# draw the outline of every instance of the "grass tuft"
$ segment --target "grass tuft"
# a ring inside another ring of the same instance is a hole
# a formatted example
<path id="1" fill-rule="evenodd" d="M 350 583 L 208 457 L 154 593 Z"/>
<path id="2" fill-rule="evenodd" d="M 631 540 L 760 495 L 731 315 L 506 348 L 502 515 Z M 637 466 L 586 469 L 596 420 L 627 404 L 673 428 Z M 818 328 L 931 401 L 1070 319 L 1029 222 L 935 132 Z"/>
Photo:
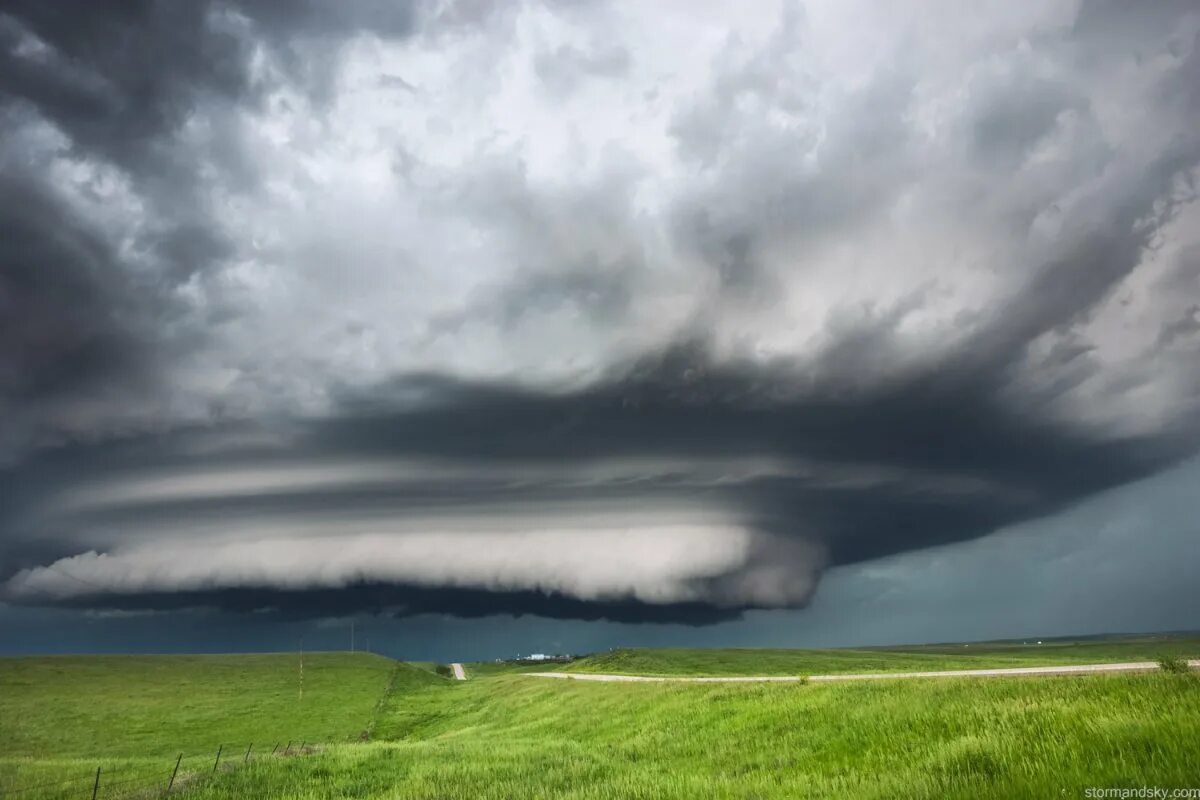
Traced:
<path id="1" fill-rule="evenodd" d="M 1158 664 L 1161 670 L 1168 673 L 1179 674 L 1185 674 L 1189 672 L 1190 668 L 1187 659 L 1176 656 L 1162 656 L 1158 658 Z"/>

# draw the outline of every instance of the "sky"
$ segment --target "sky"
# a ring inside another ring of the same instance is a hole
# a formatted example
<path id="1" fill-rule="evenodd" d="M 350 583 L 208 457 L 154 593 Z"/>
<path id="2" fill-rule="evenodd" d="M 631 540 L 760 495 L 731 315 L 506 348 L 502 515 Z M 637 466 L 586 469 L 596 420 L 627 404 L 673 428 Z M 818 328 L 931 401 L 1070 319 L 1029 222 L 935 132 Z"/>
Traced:
<path id="1" fill-rule="evenodd" d="M 415 0 L 8 3 L 0 15 L 0 652 L 273 650 L 357 645 L 409 658 L 475 658 L 638 645 L 836 646 L 1197 628 L 1200 525 L 1200 9 L 1192 2 L 925 3 L 915 10 L 881 2 L 664 2 Z"/>

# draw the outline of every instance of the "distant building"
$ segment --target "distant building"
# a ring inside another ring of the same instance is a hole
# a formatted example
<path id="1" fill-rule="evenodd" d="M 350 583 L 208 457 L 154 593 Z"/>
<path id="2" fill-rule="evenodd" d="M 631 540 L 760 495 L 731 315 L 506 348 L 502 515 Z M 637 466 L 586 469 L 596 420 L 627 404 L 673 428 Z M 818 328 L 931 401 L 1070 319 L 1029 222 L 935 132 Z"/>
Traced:
<path id="1" fill-rule="evenodd" d="M 546 654 L 542 654 L 532 654 L 527 656 L 526 660 L 535 661 L 543 661 L 549 658 Z"/>

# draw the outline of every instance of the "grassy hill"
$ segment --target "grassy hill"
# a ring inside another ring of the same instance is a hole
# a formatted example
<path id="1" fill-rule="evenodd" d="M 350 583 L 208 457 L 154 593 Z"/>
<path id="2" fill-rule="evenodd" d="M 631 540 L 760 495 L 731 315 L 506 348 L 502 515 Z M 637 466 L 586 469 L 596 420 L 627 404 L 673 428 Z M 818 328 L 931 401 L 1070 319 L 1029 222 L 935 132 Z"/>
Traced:
<path id="1" fill-rule="evenodd" d="M 468 669 L 470 681 L 448 681 L 433 670 L 365 655 L 329 654 L 305 656 L 305 699 L 298 698 L 298 658 L 294 656 L 0 659 L 0 797 L 13 787 L 48 782 L 51 788 L 20 793 L 19 798 L 88 797 L 96 765 L 129 783 L 102 783 L 100 798 L 159 796 L 177 752 L 184 752 L 184 780 L 172 794 L 197 800 L 340 798 L 482 800 L 517 797 L 599 800 L 603 798 L 992 798 L 1082 796 L 1084 787 L 1191 786 L 1200 754 L 1200 676 L 1164 674 L 812 684 L 613 684 L 539 679 L 499 667 Z M 743 670 L 748 659 L 791 671 L 797 663 L 826 665 L 838 654 L 859 671 L 865 658 L 908 665 L 914 653 L 887 651 L 638 651 L 637 670 L 653 661 L 661 669 Z M 250 740 L 264 756 L 275 740 L 302 739 L 322 744 L 304 758 L 243 757 Z M 227 770 L 211 771 L 216 744 L 235 745 Z M 1109 656 L 1124 661 L 1137 645 L 1121 643 Z M 1019 649 L 970 657 L 1024 657 Z M 954 653 L 928 652 L 930 658 L 960 658 Z"/>
<path id="2" fill-rule="evenodd" d="M 144 754 L 174 754 L 180 750 L 215 749 L 220 743 L 233 744 L 344 740 L 359 734 L 368 724 L 397 663 L 371 654 L 310 653 L 303 656 L 303 696 L 300 692 L 300 658 L 297 654 L 193 656 L 90 656 L 0 659 L 0 750 L 5 756 Z"/>
<path id="3" fill-rule="evenodd" d="M 586 657 L 567 665 L 552 665 L 542 669 L 572 672 L 655 676 L 794 675 L 950 670 L 1155 660 L 1162 656 L 1200 657 L 1200 638 L 1139 638 L 1125 640 L 1047 643 L 1043 645 L 1027 645 L 1008 643 L 979 643 L 967 645 L 941 645 L 888 648 L 812 650 L 786 649 L 619 649 Z"/>
<path id="4" fill-rule="evenodd" d="M 303 697 L 299 654 L 194 656 L 95 656 L 0 658 L 0 797 L 6 787 L 45 782 L 55 777 L 89 778 L 99 763 L 107 773 L 135 783 L 140 775 L 163 773 L 180 752 L 190 760 L 183 767 L 212 763 L 219 745 L 237 760 L 251 744 L 263 753 L 285 743 L 350 741 L 371 727 L 375 712 L 391 682 L 402 690 L 420 684 L 445 682 L 433 674 L 369 654 L 310 653 L 303 656 Z"/>
<path id="5" fill-rule="evenodd" d="M 1200 681 L 1195 677 L 1160 674 L 988 680 L 897 681 L 893 683 L 708 685 L 618 684 L 545 680 L 510 673 L 393 694 L 384 705 L 372 743 L 336 746 L 321 756 L 284 763 L 266 761 L 199 788 L 197 799 L 340 797 L 485 800 L 520 797 L 598 800 L 605 798 L 926 798 L 1000 798 L 1082 796 L 1085 786 L 1194 785 L 1200 737 Z"/>

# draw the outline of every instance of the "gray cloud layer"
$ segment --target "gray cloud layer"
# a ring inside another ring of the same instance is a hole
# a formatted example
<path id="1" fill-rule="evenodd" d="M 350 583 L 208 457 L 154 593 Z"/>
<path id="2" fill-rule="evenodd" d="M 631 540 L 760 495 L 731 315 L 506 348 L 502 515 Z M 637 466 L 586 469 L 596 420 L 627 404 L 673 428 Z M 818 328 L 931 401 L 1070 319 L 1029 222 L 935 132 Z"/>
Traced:
<path id="1" fill-rule="evenodd" d="M 1060 3 L 898 16 L 885 4 L 790 4 L 762 17 L 664 4 L 524 4 L 482 14 L 469 3 L 147 4 L 13 5 L 0 12 L 0 197 L 0 456 L 4 459 L 0 578 L 12 602 L 138 608 L 206 604 L 242 609 L 437 611 L 705 621 L 808 602 L 824 568 L 977 537 L 1152 473 L 1196 451 L 1198 439 L 1200 218 L 1195 189 L 1200 162 L 1199 15 L 1190 4 Z"/>

